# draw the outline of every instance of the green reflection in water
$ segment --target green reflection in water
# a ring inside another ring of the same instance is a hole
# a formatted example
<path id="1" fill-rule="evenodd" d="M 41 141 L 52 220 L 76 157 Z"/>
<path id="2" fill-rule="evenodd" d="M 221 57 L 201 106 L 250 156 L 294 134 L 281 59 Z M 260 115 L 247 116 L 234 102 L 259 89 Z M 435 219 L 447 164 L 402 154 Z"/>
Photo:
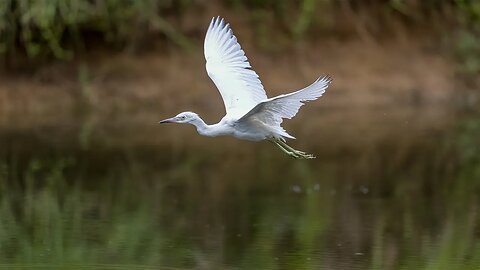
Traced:
<path id="1" fill-rule="evenodd" d="M 480 190 L 479 120 L 468 120 L 455 132 L 435 136 L 420 136 L 399 144 L 395 138 L 382 140 L 358 151 L 341 148 L 337 152 L 322 156 L 315 162 L 294 162 L 281 156 L 271 156 L 269 148 L 262 148 L 249 160 L 203 146 L 192 145 L 188 151 L 176 153 L 176 157 L 166 158 L 162 154 L 169 150 L 168 146 L 142 147 L 98 147 L 73 146 L 68 149 L 52 149 L 52 145 L 39 142 L 31 143 L 32 138 L 21 139 L 20 144 L 30 142 L 29 148 L 13 147 L 2 150 L 0 183 L 0 268 L 25 267 L 74 269 L 83 268 L 114 269 L 156 269 L 160 267 L 212 269 L 477 269 L 480 264 L 478 197 Z"/>

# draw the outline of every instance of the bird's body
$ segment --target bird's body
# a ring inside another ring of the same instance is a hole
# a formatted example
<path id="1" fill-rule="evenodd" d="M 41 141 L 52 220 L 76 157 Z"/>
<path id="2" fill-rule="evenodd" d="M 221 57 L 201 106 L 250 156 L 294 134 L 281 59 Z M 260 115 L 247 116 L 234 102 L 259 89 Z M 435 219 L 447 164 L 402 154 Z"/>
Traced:
<path id="1" fill-rule="evenodd" d="M 314 157 L 292 148 L 285 143 L 286 138 L 295 139 L 280 126 L 284 118 L 289 119 L 295 116 L 301 106 L 307 101 L 315 100 L 323 94 L 331 81 L 328 76 L 320 78 L 310 85 L 298 91 L 271 98 L 267 98 L 265 91 L 255 71 L 251 67 L 245 54 L 229 26 L 223 20 L 218 17 L 212 19 L 205 38 L 204 49 L 206 61 L 206 69 L 208 74 L 217 87 L 224 102 L 226 114 L 217 124 L 208 125 L 194 112 L 183 112 L 172 118 L 160 121 L 160 123 L 174 122 L 179 123 L 188 123 L 194 125 L 200 135 L 212 137 L 221 136 L 231 136 L 244 140 L 255 141 L 268 140 L 272 142 L 286 153 L 296 158 L 312 158 Z"/>
<path id="2" fill-rule="evenodd" d="M 274 137 L 275 132 L 272 128 L 260 121 L 254 120 L 250 122 L 244 122 L 238 121 L 239 119 L 225 117 L 221 119 L 219 123 L 208 125 L 196 114 L 192 112 L 184 112 L 183 115 L 187 116 L 192 120 L 187 123 L 194 125 L 200 135 L 211 137 L 224 136 L 232 136 L 242 140 L 259 141 Z"/>

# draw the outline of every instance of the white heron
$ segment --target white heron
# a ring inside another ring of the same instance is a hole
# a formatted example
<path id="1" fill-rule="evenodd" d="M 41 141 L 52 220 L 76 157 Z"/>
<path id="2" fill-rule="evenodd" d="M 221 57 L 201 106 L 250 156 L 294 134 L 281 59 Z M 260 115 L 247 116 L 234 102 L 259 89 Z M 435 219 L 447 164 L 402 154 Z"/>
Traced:
<path id="1" fill-rule="evenodd" d="M 281 124 L 284 118 L 290 119 L 296 115 L 300 107 L 307 101 L 315 100 L 323 94 L 331 82 L 331 78 L 327 76 L 320 77 L 312 84 L 300 90 L 271 98 L 267 98 L 266 93 L 258 76 L 251 66 L 245 54 L 228 24 L 220 16 L 211 20 L 204 42 L 204 52 L 206 60 L 206 71 L 218 89 L 225 105 L 226 115 L 216 124 L 208 125 L 194 112 L 182 112 L 174 117 L 163 120 L 158 123 L 185 123 L 194 125 L 200 135 L 212 137 L 228 135 L 244 140 L 257 141 L 267 140 L 273 143 L 284 152 L 294 158 L 307 159 L 316 158 L 312 155 L 295 149 L 286 144 L 285 138 L 295 139 L 282 128 Z"/>

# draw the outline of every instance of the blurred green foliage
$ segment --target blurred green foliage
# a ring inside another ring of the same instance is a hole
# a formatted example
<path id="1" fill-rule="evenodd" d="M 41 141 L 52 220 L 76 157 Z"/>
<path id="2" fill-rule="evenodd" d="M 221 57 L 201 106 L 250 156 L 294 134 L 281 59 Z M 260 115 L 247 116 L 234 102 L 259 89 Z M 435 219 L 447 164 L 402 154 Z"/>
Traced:
<path id="1" fill-rule="evenodd" d="M 469 75 L 477 75 L 480 71 L 480 1 L 456 0 L 458 8 L 457 10 L 458 22 L 460 26 L 454 38 L 455 38 L 455 52 L 459 62 L 459 71 L 464 74 Z"/>
<path id="2" fill-rule="evenodd" d="M 103 1 L 97 0 L 92 1 L 88 0 L 1 0 L 0 7 L 0 54 L 15 54 L 17 50 L 24 50 L 30 59 L 46 55 L 61 59 L 68 59 L 72 57 L 74 51 L 82 48 L 89 38 L 94 39 L 99 37 L 102 42 L 114 45 L 118 45 L 127 42 L 133 42 L 143 34 L 156 31 L 162 33 L 179 45 L 185 47 L 189 46 L 188 39 L 178 32 L 164 19 L 163 14 L 172 9 L 181 9 L 188 1 L 125 0 L 107 0 Z"/>
<path id="3" fill-rule="evenodd" d="M 352 13 L 369 13 L 369 22 L 354 22 L 374 24 L 380 27 L 385 24 L 385 20 L 392 20 L 406 18 L 415 24 L 422 20 L 434 17 L 436 12 L 443 22 L 455 20 L 460 22 L 460 28 L 466 30 L 459 36 L 458 51 L 467 70 L 472 71 L 479 69 L 479 61 L 466 56 L 476 56 L 478 52 L 478 35 L 474 35 L 479 27 L 479 2 L 466 0 L 445 1 L 395 0 L 371 0 L 362 2 L 351 0 L 304 0 L 298 1 L 274 0 L 221 0 L 205 3 L 188 0 L 177 1 L 157 0 L 0 0 L 0 55 L 11 58 L 20 53 L 26 54 L 30 59 L 45 57 L 49 58 L 70 59 L 75 53 L 84 49 L 86 45 L 97 42 L 102 42 L 114 47 L 122 47 L 126 45 L 148 40 L 154 35 L 161 35 L 181 47 L 190 48 L 192 44 L 186 36 L 177 29 L 168 17 L 178 17 L 202 10 L 202 5 L 221 5 L 242 16 L 246 14 L 257 22 L 257 29 L 268 28 L 270 33 L 272 20 L 276 31 L 285 32 L 295 40 L 303 38 L 309 30 L 321 28 L 331 30 L 342 18 L 351 20 Z M 444 18 L 449 14 L 457 14 L 457 18 Z"/>
<path id="4" fill-rule="evenodd" d="M 467 119 L 463 124 L 461 128 L 461 132 L 459 137 L 457 141 L 458 145 L 458 151 L 461 158 L 461 164 L 463 164 L 469 169 L 463 170 L 463 177 L 473 180 L 476 179 L 476 180 L 472 186 L 478 189 L 480 188 L 480 181 L 477 180 L 480 179 L 480 140 L 477 138 L 480 133 L 480 117 L 478 116 Z"/>

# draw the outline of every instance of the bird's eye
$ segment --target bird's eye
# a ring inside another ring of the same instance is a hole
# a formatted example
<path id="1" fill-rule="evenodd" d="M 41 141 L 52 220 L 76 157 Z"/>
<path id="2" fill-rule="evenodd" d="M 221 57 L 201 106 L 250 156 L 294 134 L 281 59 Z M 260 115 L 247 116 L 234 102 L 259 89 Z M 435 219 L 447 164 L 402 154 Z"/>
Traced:
<path id="1" fill-rule="evenodd" d="M 181 120 L 185 120 L 187 118 L 185 116 L 181 116 L 180 118 Z"/>

